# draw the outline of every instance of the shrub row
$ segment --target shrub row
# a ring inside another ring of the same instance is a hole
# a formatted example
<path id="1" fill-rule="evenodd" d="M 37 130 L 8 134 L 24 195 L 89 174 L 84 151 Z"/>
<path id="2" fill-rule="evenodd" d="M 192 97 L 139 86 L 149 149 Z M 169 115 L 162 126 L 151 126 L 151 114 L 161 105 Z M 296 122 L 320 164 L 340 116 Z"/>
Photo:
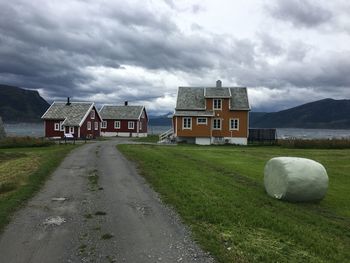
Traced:
<path id="1" fill-rule="evenodd" d="M 278 140 L 277 144 L 281 146 L 281 147 L 288 148 L 309 149 L 343 149 L 350 148 L 350 140 L 348 139 L 312 139 L 308 140 L 298 139 L 285 139 L 281 140 Z"/>
<path id="2" fill-rule="evenodd" d="M 51 145 L 55 144 L 54 142 L 46 140 L 43 138 L 23 137 L 8 137 L 1 140 L 0 141 L 0 148 L 13 148 L 32 147 L 42 147 Z"/>

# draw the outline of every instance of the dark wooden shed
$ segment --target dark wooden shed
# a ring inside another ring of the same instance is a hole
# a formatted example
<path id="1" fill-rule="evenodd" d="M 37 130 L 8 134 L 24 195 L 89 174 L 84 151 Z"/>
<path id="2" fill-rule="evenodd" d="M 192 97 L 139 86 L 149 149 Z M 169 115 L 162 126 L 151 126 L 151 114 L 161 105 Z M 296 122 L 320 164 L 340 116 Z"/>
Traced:
<path id="1" fill-rule="evenodd" d="M 277 139 L 277 133 L 275 128 L 263 129 L 258 128 L 252 129 L 252 127 L 249 131 L 248 141 L 251 142 L 275 142 Z"/>

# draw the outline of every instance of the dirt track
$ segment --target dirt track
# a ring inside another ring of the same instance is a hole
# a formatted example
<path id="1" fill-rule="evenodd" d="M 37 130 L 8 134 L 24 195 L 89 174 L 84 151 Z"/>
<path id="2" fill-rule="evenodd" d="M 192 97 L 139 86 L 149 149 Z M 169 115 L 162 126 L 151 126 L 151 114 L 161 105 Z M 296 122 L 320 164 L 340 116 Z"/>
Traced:
<path id="1" fill-rule="evenodd" d="M 72 152 L 64 161 L 47 182 L 41 191 L 22 209 L 16 213 L 11 223 L 0 236 L 0 262 L 8 263 L 31 262 L 35 263 L 68 262 L 128 262 L 132 263 L 161 262 L 214 262 L 211 258 L 199 248 L 190 238 L 187 230 L 179 221 L 175 213 L 160 202 L 156 194 L 138 174 L 133 164 L 126 160 L 116 149 L 115 144 L 126 142 L 122 138 L 111 141 L 104 141 L 82 146 Z"/>

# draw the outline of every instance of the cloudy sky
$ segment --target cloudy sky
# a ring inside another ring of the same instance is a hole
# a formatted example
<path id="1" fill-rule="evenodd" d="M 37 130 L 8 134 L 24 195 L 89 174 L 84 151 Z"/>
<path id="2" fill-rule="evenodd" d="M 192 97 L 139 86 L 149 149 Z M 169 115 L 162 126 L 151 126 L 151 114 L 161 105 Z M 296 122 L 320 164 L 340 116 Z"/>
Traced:
<path id="1" fill-rule="evenodd" d="M 214 86 L 217 79 L 221 79 L 224 86 L 247 86 L 253 111 L 273 111 L 328 97 L 337 99 L 350 97 L 350 1 L 346 0 L 197 0 L 142 0 L 138 1 L 118 0 L 62 0 L 58 1 L 36 0 L 0 0 L 0 83 L 38 90 L 43 97 L 49 101 L 63 99 L 69 95 L 75 100 L 92 100 L 99 104 L 118 104 L 127 99 L 132 104 L 145 104 L 149 112 L 161 114 L 174 110 L 178 86 Z"/>

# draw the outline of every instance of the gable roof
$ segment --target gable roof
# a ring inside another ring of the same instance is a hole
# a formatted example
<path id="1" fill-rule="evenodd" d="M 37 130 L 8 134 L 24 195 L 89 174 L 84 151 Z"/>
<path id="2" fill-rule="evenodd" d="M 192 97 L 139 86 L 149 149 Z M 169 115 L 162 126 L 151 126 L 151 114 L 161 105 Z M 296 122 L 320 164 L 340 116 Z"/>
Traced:
<path id="1" fill-rule="evenodd" d="M 60 120 L 64 120 L 62 125 L 69 126 L 81 126 L 84 121 L 94 106 L 94 102 L 71 102 L 68 106 L 66 102 L 54 102 L 49 108 L 43 115 L 41 118 L 45 120 L 53 119 Z M 97 115 L 99 113 L 96 111 Z M 102 117 L 99 115 L 100 119 Z"/>
<path id="2" fill-rule="evenodd" d="M 206 110 L 205 99 L 208 98 L 230 98 L 230 110 L 250 110 L 250 109 L 246 87 L 179 87 L 177 99 L 176 110 Z"/>
<path id="3" fill-rule="evenodd" d="M 137 120 L 141 118 L 142 113 L 145 108 L 144 106 L 125 106 L 107 105 L 103 105 L 99 112 L 103 119 L 117 119 L 124 120 L 122 119 L 131 120 Z"/>

